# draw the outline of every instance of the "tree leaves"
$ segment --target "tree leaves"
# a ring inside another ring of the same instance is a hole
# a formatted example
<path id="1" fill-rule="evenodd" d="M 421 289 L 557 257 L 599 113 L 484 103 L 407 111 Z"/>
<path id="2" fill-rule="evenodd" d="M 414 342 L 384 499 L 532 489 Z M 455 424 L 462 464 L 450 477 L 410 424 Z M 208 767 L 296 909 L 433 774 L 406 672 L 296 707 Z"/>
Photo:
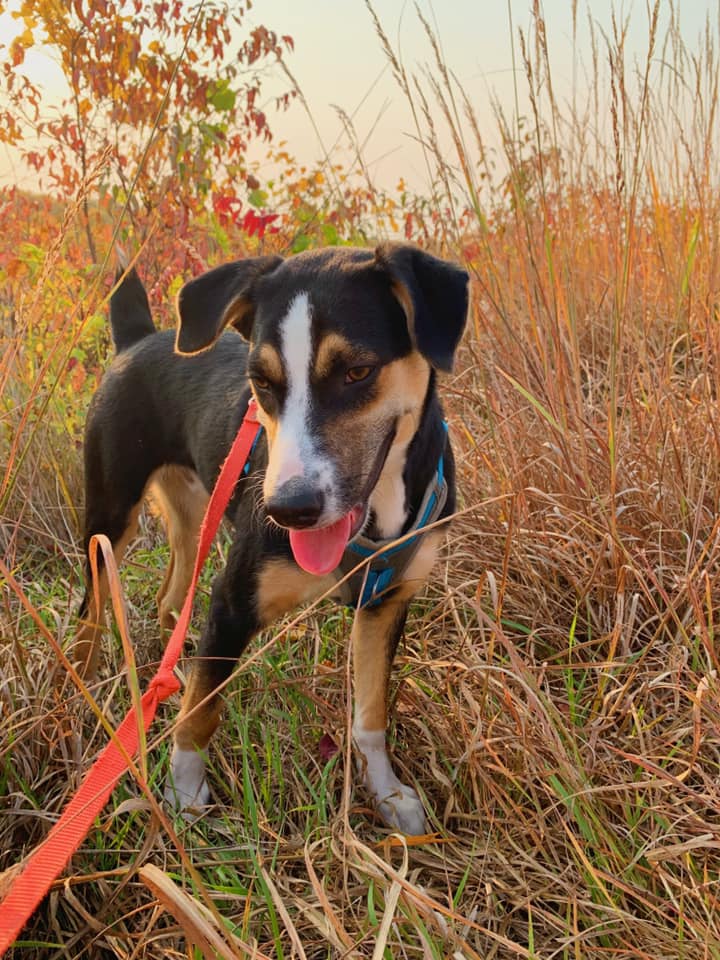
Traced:
<path id="1" fill-rule="evenodd" d="M 102 194 L 134 186 L 133 214 L 161 208 L 169 197 L 181 197 L 186 208 L 200 210 L 212 185 L 230 184 L 252 138 L 271 139 L 267 116 L 260 108 L 260 68 L 292 47 L 292 40 L 261 26 L 245 32 L 238 51 L 234 51 L 232 25 L 241 25 L 245 7 L 225 0 L 208 0 L 201 6 L 182 0 L 76 0 L 63 4 L 49 0 L 22 0 L 15 14 L 25 28 L 6 48 L 0 43 L 0 87 L 8 104 L 0 112 L 0 140 L 17 143 L 34 141 L 24 157 L 42 175 L 41 185 L 64 197 L 76 196 L 87 172 L 101 155 L 110 154 L 100 186 Z M 39 91 L 19 73 L 27 50 L 40 46 L 61 64 L 67 87 L 58 115 L 38 120 Z M 38 136 L 46 148 L 36 149 Z"/>

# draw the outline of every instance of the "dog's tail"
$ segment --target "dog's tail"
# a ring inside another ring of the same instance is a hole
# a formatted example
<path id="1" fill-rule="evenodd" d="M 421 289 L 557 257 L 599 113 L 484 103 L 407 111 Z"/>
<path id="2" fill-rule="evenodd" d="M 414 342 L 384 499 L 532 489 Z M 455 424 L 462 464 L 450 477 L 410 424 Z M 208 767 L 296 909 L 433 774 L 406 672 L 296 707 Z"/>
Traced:
<path id="1" fill-rule="evenodd" d="M 119 283 L 110 300 L 110 322 L 113 340 L 117 353 L 121 353 L 143 338 L 156 332 L 151 313 L 146 291 L 134 267 L 127 272 L 121 267 L 116 276 Z"/>

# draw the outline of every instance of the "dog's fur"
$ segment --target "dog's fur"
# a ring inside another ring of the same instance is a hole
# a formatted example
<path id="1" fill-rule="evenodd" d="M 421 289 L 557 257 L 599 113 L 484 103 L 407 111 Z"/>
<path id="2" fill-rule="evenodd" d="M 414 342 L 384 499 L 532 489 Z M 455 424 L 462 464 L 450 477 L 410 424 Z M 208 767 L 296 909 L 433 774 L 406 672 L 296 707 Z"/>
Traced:
<path id="1" fill-rule="evenodd" d="M 86 495 L 85 549 L 96 532 L 109 535 L 118 563 L 134 535 L 143 497 L 151 493 L 166 521 L 171 560 L 158 596 L 161 626 L 170 630 L 187 591 L 204 507 L 253 390 L 264 430 L 252 456 L 249 474 L 240 480 L 227 514 L 236 531 L 225 568 L 213 584 L 210 613 L 184 697 L 174 747 L 168 797 L 184 808 L 209 802 L 202 755 L 220 719 L 220 697 L 212 692 L 227 679 L 249 639 L 284 613 L 332 588 L 337 576 L 306 573 L 294 560 L 287 530 L 327 527 L 352 511 L 354 537 L 361 531 L 375 539 L 399 536 L 411 526 L 442 455 L 449 492 L 441 516 L 454 512 L 454 466 L 435 383 L 437 369 L 449 370 L 467 318 L 467 275 L 457 267 L 404 244 L 384 244 L 374 251 L 346 248 L 307 252 L 288 259 L 263 256 L 221 266 L 188 283 L 179 294 L 179 332 L 155 332 L 144 287 L 133 270 L 123 279 L 111 301 L 112 332 L 118 353 L 96 394 L 88 416 L 85 445 Z M 386 823 L 411 835 L 425 831 L 425 813 L 416 792 L 396 779 L 385 746 L 389 671 L 411 599 L 430 573 L 443 532 L 423 534 L 413 559 L 379 604 L 357 610 L 352 631 L 355 703 L 353 733 L 362 778 Z M 101 573 L 97 608 L 89 578 L 74 655 L 88 676 L 96 671 L 108 586 Z"/>

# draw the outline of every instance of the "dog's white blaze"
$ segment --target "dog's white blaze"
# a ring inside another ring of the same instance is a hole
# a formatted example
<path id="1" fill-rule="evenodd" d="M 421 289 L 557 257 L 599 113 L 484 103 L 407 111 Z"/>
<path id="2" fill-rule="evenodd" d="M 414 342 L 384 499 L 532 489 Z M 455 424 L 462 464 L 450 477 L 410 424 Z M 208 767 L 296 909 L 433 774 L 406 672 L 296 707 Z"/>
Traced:
<path id="1" fill-rule="evenodd" d="M 307 465 L 302 450 L 309 408 L 309 376 L 311 356 L 311 317 L 308 293 L 300 293 L 291 303 L 288 311 L 280 326 L 281 354 L 286 377 L 287 392 L 284 410 L 280 419 L 267 472 L 274 488 L 297 476 L 304 477 Z"/>
<path id="2" fill-rule="evenodd" d="M 287 383 L 287 393 L 283 412 L 280 418 L 270 454 L 264 484 L 265 497 L 269 498 L 275 490 L 294 477 L 311 477 L 329 494 L 332 489 L 332 464 L 318 454 L 309 427 L 310 401 L 310 374 L 312 355 L 312 315 L 308 292 L 301 292 L 293 300 L 280 326 L 280 350 Z"/>

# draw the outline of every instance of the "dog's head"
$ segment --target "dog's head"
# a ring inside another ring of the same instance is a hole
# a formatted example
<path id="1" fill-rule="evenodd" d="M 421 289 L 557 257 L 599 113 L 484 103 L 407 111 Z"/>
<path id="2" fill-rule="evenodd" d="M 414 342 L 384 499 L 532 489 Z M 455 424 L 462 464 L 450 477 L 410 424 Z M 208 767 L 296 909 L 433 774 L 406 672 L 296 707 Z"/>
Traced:
<path id="1" fill-rule="evenodd" d="M 402 457 L 419 423 L 432 369 L 449 370 L 466 321 L 468 277 L 463 270 L 407 244 L 385 244 L 374 250 L 335 248 L 306 252 L 291 258 L 257 257 L 221 266 L 188 283 L 180 292 L 177 351 L 184 354 L 207 350 L 229 324 L 250 342 L 248 376 L 268 438 L 269 459 L 263 489 L 266 509 L 271 518 L 290 530 L 291 544 L 298 564 L 315 573 L 326 573 L 337 566 L 347 543 L 365 524 L 372 495 L 386 465 Z"/>

